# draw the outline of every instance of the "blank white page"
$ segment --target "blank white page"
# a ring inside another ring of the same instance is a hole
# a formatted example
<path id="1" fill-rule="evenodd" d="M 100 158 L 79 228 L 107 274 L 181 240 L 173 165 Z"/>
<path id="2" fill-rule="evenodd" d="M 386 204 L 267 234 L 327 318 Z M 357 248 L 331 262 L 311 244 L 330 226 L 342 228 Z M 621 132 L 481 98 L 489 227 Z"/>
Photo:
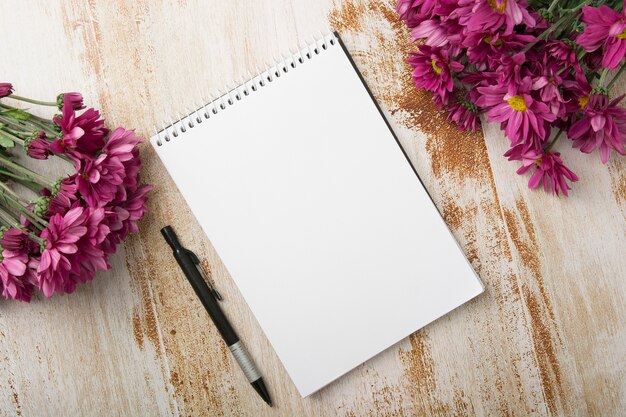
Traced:
<path id="1" fill-rule="evenodd" d="M 325 37 L 326 49 L 317 44 L 319 55 L 311 49 L 312 57 L 293 68 L 287 63 L 288 72 L 252 92 L 251 83 L 230 93 L 232 106 L 223 97 L 224 109 L 214 103 L 207 107 L 210 118 L 173 138 L 172 131 L 183 123 L 168 129 L 170 140 L 164 141 L 165 131 L 150 140 L 238 287 L 302 396 L 307 396 L 422 327 L 482 292 L 483 288 L 402 151 L 335 35 Z"/>

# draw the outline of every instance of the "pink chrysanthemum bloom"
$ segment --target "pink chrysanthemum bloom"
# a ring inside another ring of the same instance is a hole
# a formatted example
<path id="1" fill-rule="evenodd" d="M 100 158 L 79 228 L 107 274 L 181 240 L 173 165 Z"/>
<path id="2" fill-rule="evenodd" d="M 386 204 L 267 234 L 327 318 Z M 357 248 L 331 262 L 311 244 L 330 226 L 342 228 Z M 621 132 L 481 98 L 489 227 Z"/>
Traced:
<path id="1" fill-rule="evenodd" d="M 576 55 L 576 50 L 571 46 L 564 42 L 560 40 L 554 40 L 547 43 L 545 49 L 549 55 L 558 61 L 562 62 L 569 65 L 579 65 L 579 61 Z"/>
<path id="2" fill-rule="evenodd" d="M 112 157 L 104 153 L 94 160 L 88 159 L 84 161 L 84 165 L 80 172 L 76 177 L 76 184 L 80 193 L 89 206 L 96 207 L 100 207 L 111 201 L 114 197 L 117 190 L 117 186 L 123 183 L 126 174 L 123 163 L 116 157 Z"/>
<path id="3" fill-rule="evenodd" d="M 582 22 L 587 25 L 582 33 L 577 37 L 576 42 L 588 52 L 594 52 L 603 46 L 602 66 L 613 70 L 617 68 L 626 54 L 626 17 L 624 14 L 626 10 L 622 9 L 622 14 L 605 5 L 596 8 L 588 6 L 583 7 L 583 11 Z"/>
<path id="4" fill-rule="evenodd" d="M 150 185 L 142 185 L 128 195 L 127 200 L 120 207 L 128 212 L 128 217 L 124 223 L 123 227 L 124 231 L 122 234 L 122 240 L 124 240 L 129 232 L 134 233 L 138 231 L 137 222 L 147 213 L 148 209 L 146 205 L 147 199 L 147 194 L 154 188 Z"/>
<path id="5" fill-rule="evenodd" d="M 522 84 L 522 79 L 528 76 L 528 69 L 523 65 L 527 62 L 526 53 L 520 52 L 509 56 L 505 54 L 499 56 L 497 64 L 494 59 L 493 65 L 497 66 L 496 72 L 498 75 L 499 84 L 504 85 L 508 85 L 513 84 L 518 85 Z"/>
<path id="6" fill-rule="evenodd" d="M 552 73 L 543 75 L 535 79 L 531 89 L 538 90 L 540 100 L 549 107 L 552 114 L 553 114 L 558 118 L 564 118 L 566 113 L 566 103 L 561 94 L 560 88 L 562 85 L 563 81 L 561 77 L 555 73 Z"/>
<path id="7" fill-rule="evenodd" d="M 467 54 L 469 62 L 476 64 L 487 64 L 489 59 L 493 59 L 496 57 L 505 56 L 510 52 L 514 52 L 520 50 L 527 44 L 535 40 L 534 36 L 527 34 L 517 34 L 505 35 L 500 32 L 494 34 L 479 32 L 469 32 L 462 40 L 463 46 L 467 47 Z"/>
<path id="8" fill-rule="evenodd" d="M 46 135 L 44 131 L 39 131 L 35 137 L 31 139 L 27 139 L 25 142 L 25 149 L 28 156 L 35 159 L 44 160 L 48 158 L 52 153 L 50 149 L 50 143 L 46 139 Z"/>
<path id="9" fill-rule="evenodd" d="M 467 131 L 475 131 L 482 125 L 478 116 L 478 110 L 476 106 L 467 100 L 462 100 L 453 104 L 448 107 L 448 118 L 459 126 L 460 129 Z"/>
<path id="10" fill-rule="evenodd" d="M 413 28 L 420 24 L 423 20 L 428 19 L 432 14 L 436 5 L 438 4 L 438 0 L 398 0 L 396 9 L 399 15 L 401 20 L 404 20 L 409 28 Z"/>
<path id="11" fill-rule="evenodd" d="M 45 218 L 48 218 L 56 214 L 65 214 L 79 198 L 77 194 L 78 188 L 76 184 L 76 174 L 66 178 L 56 184 L 51 193 L 44 189 L 42 194 L 51 198 L 48 207 L 48 211 Z"/>
<path id="12" fill-rule="evenodd" d="M 111 134 L 102 151 L 111 157 L 116 157 L 124 166 L 125 173 L 124 184 L 128 188 L 133 188 L 137 186 L 138 175 L 140 170 L 141 162 L 137 148 L 137 145 L 142 142 L 142 139 L 136 136 L 134 130 L 126 130 L 122 128 L 116 128 Z"/>
<path id="13" fill-rule="evenodd" d="M 57 102 L 61 110 L 65 102 L 71 103 L 71 106 L 75 111 L 84 109 L 85 107 L 83 101 L 83 97 L 81 93 L 75 92 L 70 92 L 61 94 L 57 98 Z"/>
<path id="14" fill-rule="evenodd" d="M 100 117 L 100 113 L 92 108 L 88 109 L 79 115 L 76 115 L 71 101 L 65 101 L 62 110 L 62 117 L 56 117 L 53 119 L 61 128 L 63 134 L 62 138 L 52 142 L 50 147 L 53 152 L 71 156 L 76 153 L 88 155 L 93 155 L 104 147 L 104 139 L 109 130 L 104 127 L 104 121 Z"/>
<path id="15" fill-rule="evenodd" d="M 424 44 L 435 47 L 443 47 L 447 45 L 451 45 L 455 47 L 459 46 L 463 37 L 463 28 L 459 23 L 459 9 L 458 0 L 441 0 L 435 8 L 432 18 L 425 19 L 411 31 L 413 40 L 425 39 Z M 451 56 L 457 53 L 457 48 L 451 52 Z"/>
<path id="16" fill-rule="evenodd" d="M 514 26 L 524 24 L 530 28 L 534 27 L 536 23 L 535 19 L 531 16 L 527 9 L 528 5 L 524 0 L 477 0 L 471 13 L 461 18 L 461 24 L 466 25 L 470 32 L 486 32 L 495 33 L 504 27 L 504 34 L 509 35 L 513 33 Z"/>
<path id="17" fill-rule="evenodd" d="M 587 105 L 590 99 L 592 88 L 586 80 L 583 73 L 583 78 L 574 80 L 569 79 L 565 79 L 563 83 L 563 96 L 566 101 L 566 111 L 571 118 L 578 114 L 582 113 Z"/>
<path id="18" fill-rule="evenodd" d="M 457 62 L 448 60 L 448 51 L 430 47 L 425 45 L 420 45 L 418 53 L 412 53 L 407 60 L 414 68 L 413 75 L 413 80 L 418 88 L 423 88 L 429 91 L 439 98 L 440 102 L 444 105 L 448 103 L 450 94 L 454 88 L 454 81 L 452 71 L 457 72 L 463 70 L 463 65 Z"/>
<path id="19" fill-rule="evenodd" d="M 567 197 L 569 188 L 566 180 L 573 182 L 578 181 L 578 177 L 569 169 L 564 165 L 558 152 L 543 152 L 532 148 L 528 148 L 523 145 L 516 145 L 507 151 L 504 156 L 511 160 L 517 160 L 522 161 L 522 165 L 517 171 L 518 175 L 522 175 L 534 168 L 534 171 L 529 180 L 528 187 L 534 189 L 543 184 L 544 191 L 550 191 L 558 196 L 561 191 Z"/>
<path id="20" fill-rule="evenodd" d="M 29 253 L 34 244 L 29 238 L 27 234 L 17 229 L 13 228 L 5 231 L 0 240 L 2 248 L 2 261 L 0 264 L 0 286 L 3 298 L 9 298 L 29 302 L 36 285 L 36 279 L 33 271 L 29 266 Z"/>
<path id="21" fill-rule="evenodd" d="M 84 223 L 87 228 L 87 232 L 76 244 L 78 249 L 72 258 L 72 267 L 70 278 L 65 287 L 65 292 L 73 292 L 76 283 L 84 283 L 93 279 L 97 271 L 111 269 L 107 262 L 107 256 L 102 249 L 101 245 L 104 241 L 110 232 L 109 226 L 104 223 L 105 217 L 105 208 L 87 208 L 84 212 L 86 218 Z"/>
<path id="22" fill-rule="evenodd" d="M 624 97 L 623 95 L 610 102 L 608 96 L 604 94 L 592 94 L 588 101 L 584 106 L 583 117 L 572 125 L 568 131 L 568 136 L 574 141 L 573 146 L 580 149 L 583 153 L 590 153 L 598 149 L 602 163 L 606 164 L 610 157 L 610 151 L 613 150 L 622 155 L 626 155 L 626 150 L 624 144 L 626 140 L 626 109 L 622 108 L 617 105 Z"/>
<path id="23" fill-rule="evenodd" d="M 53 215 L 50 219 L 48 227 L 41 232 L 41 238 L 45 239 L 45 247 L 37 271 L 39 275 L 39 287 L 46 297 L 50 297 L 54 292 L 65 293 L 67 284 L 72 267 L 71 257 L 78 251 L 77 242 L 87 233 L 88 229 L 85 225 L 86 216 L 83 207 L 77 206 L 67 211 L 64 215 L 58 214 Z"/>
<path id="24" fill-rule="evenodd" d="M 3 233 L 0 242 L 0 246 L 5 249 L 15 252 L 24 253 L 28 253 L 33 244 L 29 237 L 27 233 L 15 228 L 10 228 Z"/>
<path id="25" fill-rule="evenodd" d="M 534 99 L 530 94 L 531 84 L 530 78 L 525 78 L 521 86 L 517 90 L 513 84 L 508 87 L 502 85 L 498 85 L 476 88 L 481 95 L 477 100 L 477 106 L 489 108 L 487 114 L 489 121 L 502 123 L 502 127 L 508 137 L 514 145 L 521 143 L 532 143 L 536 144 L 543 143 L 547 138 L 550 132 L 548 122 L 553 122 L 556 118 L 545 103 Z"/>
<path id="26" fill-rule="evenodd" d="M 0 83 L 0 98 L 6 97 L 12 94 L 13 90 L 13 87 L 11 83 Z"/>
<path id="27" fill-rule="evenodd" d="M 2 253 L 3 259 L 0 265 L 0 281 L 2 289 L 2 296 L 6 299 L 13 299 L 30 302 L 35 287 L 35 278 L 33 272 L 29 269 L 28 264 L 29 258 L 27 254 L 9 251 L 5 249 Z"/>

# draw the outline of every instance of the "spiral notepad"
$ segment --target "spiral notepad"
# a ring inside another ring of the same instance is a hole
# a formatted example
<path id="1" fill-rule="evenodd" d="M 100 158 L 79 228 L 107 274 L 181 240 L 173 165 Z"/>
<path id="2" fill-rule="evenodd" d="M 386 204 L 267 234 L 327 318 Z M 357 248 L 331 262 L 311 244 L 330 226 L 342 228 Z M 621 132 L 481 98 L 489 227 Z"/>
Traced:
<path id="1" fill-rule="evenodd" d="M 150 141 L 232 277 L 300 393 L 307 396 L 484 290 L 428 195 L 336 33 L 327 35 L 158 132 Z M 253 346 L 250 354 L 259 357 Z"/>

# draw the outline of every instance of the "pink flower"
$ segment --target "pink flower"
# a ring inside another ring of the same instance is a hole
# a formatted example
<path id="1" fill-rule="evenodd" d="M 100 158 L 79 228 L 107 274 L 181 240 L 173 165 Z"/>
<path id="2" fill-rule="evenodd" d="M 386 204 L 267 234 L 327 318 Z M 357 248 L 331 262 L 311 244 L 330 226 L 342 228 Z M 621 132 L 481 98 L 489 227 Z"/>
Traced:
<path id="1" fill-rule="evenodd" d="M 2 248 L 2 261 L 0 264 L 0 289 L 4 298 L 9 298 L 29 302 L 36 286 L 36 279 L 35 274 L 31 267 L 29 253 L 37 247 L 35 243 L 31 241 L 28 235 L 24 231 L 12 228 L 4 231 L 0 240 Z"/>
<path id="2" fill-rule="evenodd" d="M 52 151 L 61 154 L 65 154 L 76 157 L 76 153 L 88 155 L 93 155 L 104 147 L 104 138 L 108 133 L 108 129 L 104 128 L 104 120 L 100 119 L 100 113 L 92 108 L 88 109 L 81 114 L 77 116 L 70 101 L 64 101 L 62 112 L 62 117 L 55 117 L 53 121 L 60 126 L 64 137 L 53 142 L 50 147 Z"/>
<path id="3" fill-rule="evenodd" d="M 35 159 L 44 160 L 48 158 L 52 153 L 50 149 L 50 143 L 46 139 L 46 135 L 44 131 L 40 131 L 35 138 L 25 142 L 26 152 L 28 156 Z"/>
<path id="4" fill-rule="evenodd" d="M 451 71 L 460 72 L 463 68 L 463 64 L 448 60 L 448 51 L 437 48 L 433 48 L 425 45 L 420 45 L 418 53 L 411 53 L 411 56 L 406 60 L 414 67 L 413 76 L 413 80 L 418 88 L 424 88 L 434 94 L 444 105 L 448 103 L 450 93 L 454 90 L 454 79 Z"/>
<path id="5" fill-rule="evenodd" d="M 6 250 L 13 252 L 28 253 L 33 243 L 30 239 L 27 233 L 15 228 L 10 228 L 3 233 L 0 241 L 0 245 Z"/>
<path id="6" fill-rule="evenodd" d="M 137 186 L 137 181 L 141 163 L 138 152 L 137 145 L 143 140 L 136 136 L 134 130 L 126 130 L 119 128 L 112 132 L 109 139 L 104 147 L 103 152 L 112 157 L 116 157 L 124 166 L 125 173 L 124 186 L 128 188 L 133 188 Z"/>
<path id="7" fill-rule="evenodd" d="M 6 97 L 12 94 L 13 90 L 13 87 L 11 83 L 0 83 L 0 98 Z"/>
<path id="8" fill-rule="evenodd" d="M 398 0 L 396 9 L 400 16 L 400 19 L 405 21 L 409 28 L 413 28 L 423 21 L 431 16 L 434 9 L 438 2 L 438 0 Z"/>
<path id="9" fill-rule="evenodd" d="M 527 61 L 525 53 L 520 52 L 510 56 L 505 54 L 500 56 L 499 62 L 494 60 L 494 65 L 497 65 L 496 73 L 498 74 L 498 80 L 501 85 L 508 85 L 512 83 L 518 85 L 522 84 L 522 79 L 528 76 L 528 69 L 523 66 Z"/>
<path id="10" fill-rule="evenodd" d="M 566 102 L 566 111 L 570 119 L 575 115 L 583 112 L 590 99 L 592 88 L 586 80 L 586 78 L 579 80 L 564 80 L 563 85 L 564 89 L 563 91 Z"/>
<path id="11" fill-rule="evenodd" d="M 559 75 L 553 74 L 547 74 L 536 78 L 531 89 L 539 91 L 539 99 L 550 108 L 550 112 L 558 118 L 564 118 L 566 111 L 566 103 L 561 94 L 560 90 L 563 80 Z"/>
<path id="12" fill-rule="evenodd" d="M 37 271 L 39 275 L 39 287 L 46 297 L 50 297 L 54 292 L 65 293 L 71 271 L 73 266 L 70 260 L 78 250 L 77 242 L 89 231 L 85 224 L 86 217 L 83 207 L 77 205 L 63 215 L 55 214 L 50 219 L 48 227 L 42 231 L 41 238 L 45 239 L 45 247 Z"/>
<path id="13" fill-rule="evenodd" d="M 3 259 L 0 265 L 0 288 L 2 288 L 2 295 L 5 299 L 9 298 L 29 302 L 35 289 L 36 279 L 33 271 L 28 267 L 29 259 L 28 254 L 13 252 L 5 249 L 2 253 Z"/>
<path id="14" fill-rule="evenodd" d="M 125 222 L 124 227 L 134 234 L 138 231 L 137 222 L 147 213 L 148 209 L 146 205 L 147 199 L 147 194 L 154 188 L 150 185 L 142 185 L 128 195 L 127 200 L 120 206 L 128 212 L 128 217 Z M 125 239 L 125 235 L 123 239 Z"/>
<path id="15" fill-rule="evenodd" d="M 80 93 L 76 92 L 67 92 L 69 93 L 60 94 L 57 98 L 57 102 L 60 108 L 62 108 L 65 102 L 68 102 L 75 111 L 84 109 L 85 107 L 83 103 L 83 97 Z"/>
<path id="16" fill-rule="evenodd" d="M 97 246 L 104 241 L 110 232 L 109 226 L 105 224 L 105 209 L 101 207 L 99 208 L 87 208 L 87 218 L 86 225 L 88 229 L 85 239 L 93 246 Z"/>
<path id="17" fill-rule="evenodd" d="M 71 292 L 74 290 L 76 283 L 84 283 L 93 279 L 97 271 L 111 269 L 107 262 L 107 256 L 103 250 L 102 244 L 110 232 L 109 227 L 104 223 L 105 217 L 105 212 L 104 208 L 87 208 L 84 213 L 86 217 L 85 224 L 87 228 L 87 232 L 77 243 L 78 250 L 72 258 L 72 267 L 69 280 L 65 288 L 66 292 Z"/>
<path id="18" fill-rule="evenodd" d="M 554 40 L 547 43 L 546 48 L 545 48 L 549 55 L 558 61 L 562 62 L 568 65 L 579 65 L 578 59 L 576 55 L 576 50 L 574 49 L 568 44 L 560 40 Z"/>
<path id="19" fill-rule="evenodd" d="M 518 160 L 522 161 L 522 166 L 517 171 L 518 174 L 522 175 L 534 168 L 534 171 L 528 183 L 529 188 L 534 189 L 543 183 L 544 191 L 550 191 L 558 196 L 560 191 L 567 197 L 569 188 L 566 179 L 572 182 L 578 181 L 578 177 L 570 170 L 563 163 L 558 152 L 542 152 L 531 148 L 529 149 L 522 145 L 517 145 L 508 150 L 504 156 L 509 158 L 509 160 Z"/>
<path id="20" fill-rule="evenodd" d="M 499 57 L 504 56 L 510 52 L 516 52 L 520 50 L 527 44 L 535 40 L 535 37 L 529 34 L 515 34 L 505 35 L 500 32 L 494 34 L 479 32 L 470 32 L 464 37 L 462 42 L 464 46 L 468 48 L 467 53 L 468 59 L 471 63 L 478 64 L 487 64 L 489 59 L 499 61 Z"/>
<path id="21" fill-rule="evenodd" d="M 478 99 L 476 105 L 483 107 L 488 107 L 487 115 L 490 122 L 497 122 L 502 123 L 502 127 L 508 137 L 514 145 L 521 143 L 543 143 L 549 135 L 550 131 L 548 123 L 557 119 L 546 104 L 533 98 L 530 93 L 531 83 L 530 78 L 525 78 L 521 86 L 517 88 L 512 84 L 508 86 L 497 85 L 477 88 L 478 92 L 482 94 Z"/>
<path id="22" fill-rule="evenodd" d="M 582 22 L 587 25 L 584 31 L 577 37 L 576 42 L 580 45 L 588 52 L 594 52 L 602 46 L 603 48 L 602 66 L 613 70 L 617 68 L 626 54 L 626 20 L 624 14 L 625 10 L 620 14 L 606 5 L 598 7 L 583 6 L 583 11 Z"/>
<path id="23" fill-rule="evenodd" d="M 414 40 L 425 38 L 425 44 L 429 46 L 438 47 L 443 47 L 449 44 L 454 45 L 459 45 L 463 36 L 463 28 L 459 23 L 458 8 L 459 10 L 458 0 L 440 0 L 435 8 L 432 18 L 424 20 L 411 31 Z M 451 52 L 452 56 L 456 52 Z"/>
<path id="24" fill-rule="evenodd" d="M 114 197 L 117 190 L 117 186 L 123 183 L 125 176 L 124 166 L 119 158 L 102 153 L 95 160 L 87 159 L 82 162 L 84 165 L 76 177 L 76 184 L 80 193 L 89 206 L 97 207 L 102 206 L 111 201 Z"/>
<path id="25" fill-rule="evenodd" d="M 626 109 L 622 108 L 617 105 L 624 97 L 623 95 L 610 102 L 608 96 L 604 94 L 592 94 L 585 106 L 583 112 L 583 117 L 571 125 L 567 135 L 574 141 L 573 146 L 580 149 L 583 153 L 590 153 L 598 149 L 602 163 L 606 164 L 610 157 L 610 153 L 611 149 L 622 155 L 626 154 L 624 143 L 626 139 Z"/>
<path id="26" fill-rule="evenodd" d="M 448 118 L 459 126 L 460 129 L 467 131 L 475 131 L 482 125 L 478 116 L 478 108 L 470 102 L 465 100 L 461 100 L 453 104 L 448 107 Z"/>
<path id="27" fill-rule="evenodd" d="M 504 34 L 509 35 L 513 33 L 514 26 L 523 24 L 530 28 L 534 27 L 536 23 L 535 19 L 531 16 L 527 10 L 528 6 L 524 0 L 476 0 L 472 13 L 467 15 L 461 19 L 461 24 L 466 25 L 470 32 L 486 32 L 495 33 L 504 27 Z"/>
<path id="28" fill-rule="evenodd" d="M 55 214 L 65 214 L 78 199 L 79 198 L 77 194 L 78 188 L 76 184 L 76 175 L 73 175 L 64 179 L 56 185 L 51 194 L 46 193 L 44 194 L 52 197 L 48 207 L 47 218 Z"/>

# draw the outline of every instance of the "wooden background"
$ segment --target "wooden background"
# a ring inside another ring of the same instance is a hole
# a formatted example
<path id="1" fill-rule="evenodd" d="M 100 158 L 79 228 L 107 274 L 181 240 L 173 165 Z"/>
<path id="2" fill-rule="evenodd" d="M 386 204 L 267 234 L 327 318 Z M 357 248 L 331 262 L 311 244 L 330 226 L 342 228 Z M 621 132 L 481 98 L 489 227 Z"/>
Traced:
<path id="1" fill-rule="evenodd" d="M 114 269 L 69 296 L 35 300 L 29 304 L 0 301 L 0 415 L 34 416 L 97 415 L 326 416 L 511 415 L 614 416 L 626 414 L 626 159 L 613 158 L 605 167 L 596 155 L 582 155 L 561 142 L 556 147 L 581 179 L 568 199 L 526 189 L 527 178 L 515 176 L 516 165 L 502 158 L 507 142 L 494 125 L 486 128 L 484 134 L 462 134 L 436 112 L 428 96 L 412 87 L 409 69 L 403 60 L 410 46 L 407 30 L 396 21 L 393 1 L 351 0 L 175 1 L 1 1 L 0 6 L 0 81 L 13 81 L 19 94 L 48 100 L 61 91 L 82 91 L 88 104 L 101 108 L 112 126 L 135 127 L 144 138 L 153 135 L 153 126 L 202 102 L 203 97 L 265 65 L 276 55 L 312 38 L 329 25 L 339 31 L 455 236 L 485 283 L 486 293 L 388 350 L 311 397 L 301 399 L 205 235 L 201 231 L 152 149 L 143 145 L 144 179 L 155 184 L 150 214 L 142 221 L 140 231 L 113 260 Z M 169 223 L 175 224 L 185 244 L 201 253 L 226 301 L 223 305 L 266 377 L 276 406 L 268 409 L 249 386 L 166 249 L 158 229 Z"/>

